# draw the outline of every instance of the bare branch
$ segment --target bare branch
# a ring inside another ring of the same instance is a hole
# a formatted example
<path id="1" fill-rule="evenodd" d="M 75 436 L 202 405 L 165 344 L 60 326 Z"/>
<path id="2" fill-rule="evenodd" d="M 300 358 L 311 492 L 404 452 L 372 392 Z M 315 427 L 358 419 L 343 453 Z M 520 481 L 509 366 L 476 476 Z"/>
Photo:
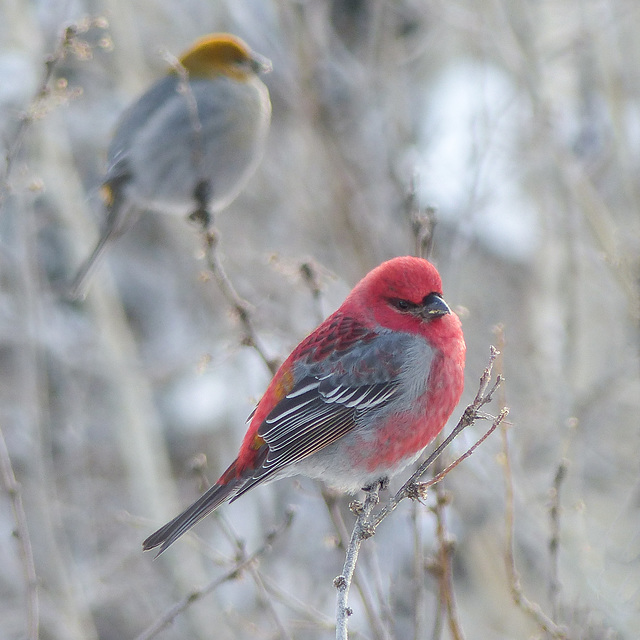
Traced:
<path id="1" fill-rule="evenodd" d="M 373 510 L 378 501 L 379 486 L 368 489 L 364 504 L 355 502 L 352 509 L 357 517 L 346 552 L 345 561 L 342 574 L 333 581 L 338 591 L 336 614 L 336 640 L 344 640 L 348 638 L 347 626 L 349 617 L 352 612 L 348 605 L 348 596 L 361 543 L 365 539 L 372 536 L 382 520 L 393 512 L 403 499 L 422 497 L 425 483 L 417 483 L 421 477 L 459 433 L 479 419 L 487 419 L 486 415 L 479 410 L 491 400 L 494 393 L 502 382 L 502 377 L 498 375 L 494 384 L 490 386 L 493 364 L 499 353 L 495 347 L 491 347 L 490 360 L 481 377 L 478 391 L 474 400 L 466 409 L 459 422 L 453 430 L 400 489 L 386 504 L 376 516 L 371 516 Z M 491 427 L 470 449 L 444 471 L 437 475 L 428 486 L 437 482 L 469 455 L 502 423 L 509 413 L 505 407 L 493 421 Z M 462 631 L 456 623 L 451 590 L 449 589 L 451 598 L 445 599 L 450 626 L 455 639 L 463 639 Z M 444 535 L 442 515 L 439 520 L 443 541 Z M 447 544 L 440 544 L 441 550 L 446 548 Z"/>
<path id="2" fill-rule="evenodd" d="M 353 584 L 357 590 L 361 602 L 364 608 L 365 614 L 375 639 L 385 638 L 389 636 L 378 607 L 375 603 L 368 585 L 368 579 L 362 568 L 361 564 L 359 571 L 353 575 Z M 330 490 L 323 490 L 322 495 L 337 534 L 337 538 L 336 547 L 344 551 L 347 551 L 347 542 L 350 538 L 350 535 L 345 524 L 338 502 Z"/>
<path id="3" fill-rule="evenodd" d="M 265 586 L 264 578 L 256 565 L 252 564 L 247 568 L 258 590 L 262 604 L 269 613 L 277 629 L 278 635 L 282 640 L 290 640 L 291 637 L 280 617 L 272 602 L 271 597 Z M 218 522 L 222 524 L 222 531 L 235 548 L 236 554 L 236 558 L 238 562 L 245 560 L 247 556 L 245 541 L 238 536 L 231 525 L 222 513 L 216 512 Z"/>
<path id="4" fill-rule="evenodd" d="M 2 482 L 11 502 L 16 528 L 15 536 L 18 540 L 26 587 L 27 619 L 27 636 L 29 640 L 38 640 L 39 634 L 39 607 L 38 582 L 29 532 L 21 494 L 21 488 L 15 477 L 4 435 L 0 428 L 0 474 Z"/>
<path id="5" fill-rule="evenodd" d="M 473 453 L 502 423 L 509 414 L 509 409 L 505 407 L 501 410 L 499 414 L 494 420 L 490 428 L 464 453 L 457 458 L 444 469 L 428 481 L 417 483 L 414 486 L 418 489 L 417 493 L 422 494 L 428 488 L 440 482 L 445 476 Z"/>
<path id="6" fill-rule="evenodd" d="M 428 610 L 426 605 L 427 597 L 427 580 L 424 578 L 427 570 L 427 560 L 424 553 L 424 544 L 420 522 L 420 517 L 421 513 L 419 510 L 420 505 L 417 500 L 412 502 L 411 509 L 411 516 L 413 543 L 413 560 L 412 591 L 414 596 L 413 613 L 413 640 L 422 640 L 426 635 L 426 628 L 428 617 Z"/>
<path id="7" fill-rule="evenodd" d="M 503 463 L 506 497 L 505 516 L 506 542 L 505 561 L 510 591 L 515 604 L 533 620 L 546 633 L 556 640 L 564 640 L 568 638 L 566 631 L 558 625 L 544 613 L 539 604 L 531 601 L 525 596 L 523 590 L 515 563 L 514 540 L 514 493 L 509 450 L 506 430 L 503 429 Z"/>
<path id="8" fill-rule="evenodd" d="M 550 534 L 549 545 L 550 567 L 549 598 L 553 620 L 557 620 L 560 612 L 560 600 L 561 584 L 559 572 L 559 558 L 561 535 L 561 521 L 562 509 L 560 495 L 562 486 L 568 473 L 570 461 L 568 456 L 572 438 L 575 433 L 578 419 L 574 417 L 567 420 L 568 431 L 563 443 L 561 456 L 556 471 L 550 493 L 549 517 L 550 521 Z"/>
<path id="9" fill-rule="evenodd" d="M 559 554 L 561 527 L 560 520 L 561 513 L 560 490 L 567 473 L 568 467 L 568 460 L 563 457 L 558 465 L 554 479 L 553 486 L 550 491 L 550 502 L 549 513 L 551 534 L 549 541 L 549 550 L 551 570 L 549 589 L 549 597 L 551 604 L 552 615 L 554 619 L 558 619 L 559 609 L 559 605 L 558 601 L 560 592 L 559 563 Z"/>
<path id="10" fill-rule="evenodd" d="M 424 258 L 429 258 L 432 250 L 436 223 L 436 209 L 431 206 L 422 207 L 418 200 L 418 178 L 415 174 L 412 178 L 405 201 L 405 206 L 409 213 L 411 226 L 415 241 L 415 255 Z"/>
<path id="11" fill-rule="evenodd" d="M 524 595 L 515 564 L 514 547 L 514 490 L 507 432 L 504 423 L 501 430 L 503 448 L 502 459 L 505 487 L 505 531 L 506 543 L 505 560 L 509 586 L 514 602 L 526 613 L 533 618 L 540 628 L 552 637 L 558 640 L 567 639 L 566 633 L 544 613 L 538 604 L 530 602 Z M 494 330 L 500 347 L 504 345 L 505 339 L 503 325 L 497 325 Z M 506 401 L 502 388 L 499 399 L 502 408 L 501 413 L 506 409 L 505 405 Z M 497 358 L 497 367 L 500 376 L 503 369 L 502 358 Z"/>
<path id="12" fill-rule="evenodd" d="M 436 488 L 437 500 L 433 510 L 436 516 L 436 535 L 438 542 L 438 556 L 436 565 L 439 588 L 439 606 L 444 608 L 453 640 L 464 640 L 464 634 L 457 615 L 457 608 L 453 586 L 453 575 L 451 559 L 453 554 L 455 542 L 447 531 L 445 509 L 450 500 L 442 485 L 438 484 Z"/>
<path id="13" fill-rule="evenodd" d="M 259 558 L 270 551 L 275 540 L 291 525 L 293 518 L 293 511 L 286 513 L 286 519 L 279 527 L 268 534 L 263 544 L 256 551 L 240 560 L 229 570 L 224 574 L 213 580 L 202 589 L 194 590 L 171 607 L 154 623 L 137 636 L 135 640 L 150 640 L 155 637 L 166 628 L 181 614 L 189 608 L 191 604 L 210 594 L 226 582 L 237 579 L 245 569 L 250 568 Z"/>
<path id="14" fill-rule="evenodd" d="M 44 63 L 44 73 L 28 108 L 21 114 L 18 125 L 12 139 L 6 146 L 4 171 L 0 175 L 0 207 L 9 191 L 9 179 L 15 161 L 21 150 L 26 133 L 33 122 L 42 116 L 43 112 L 42 104 L 51 94 L 50 84 L 55 70 L 69 52 L 78 52 L 85 49 L 77 40 L 77 36 L 82 30 L 86 30 L 87 26 L 81 27 L 72 23 L 65 28 L 54 51 L 45 57 Z"/>
<path id="15" fill-rule="evenodd" d="M 315 628 L 332 632 L 335 628 L 334 620 L 320 611 L 281 588 L 277 581 L 262 573 L 260 573 L 265 590 L 280 603 L 291 611 L 307 619 L 313 624 Z"/>
<path id="16" fill-rule="evenodd" d="M 277 372 L 279 364 L 277 359 L 269 358 L 257 335 L 253 325 L 251 305 L 239 295 L 225 271 L 217 250 L 219 235 L 216 229 L 205 227 L 203 231 L 205 246 L 205 255 L 208 266 L 222 293 L 229 303 L 239 320 L 243 328 L 244 334 L 242 344 L 253 347 L 260 356 L 273 375 Z"/>
<path id="17" fill-rule="evenodd" d="M 273 375 L 278 370 L 279 362 L 275 359 L 268 358 L 253 326 L 251 305 L 239 295 L 223 267 L 218 251 L 220 236 L 218 231 L 213 225 L 213 214 L 208 208 L 208 200 L 211 186 L 205 175 L 203 164 L 203 154 L 202 124 L 198 111 L 198 106 L 190 84 L 188 71 L 176 57 L 165 51 L 163 56 L 176 71 L 180 78 L 178 90 L 186 99 L 192 130 L 192 158 L 194 174 L 200 176 L 193 194 L 197 207 L 188 217 L 202 226 L 205 259 L 210 272 L 242 325 L 244 333 L 242 344 L 253 347 L 260 356 Z"/>
<path id="18" fill-rule="evenodd" d="M 508 414 L 508 408 L 503 408 L 490 427 L 481 438 L 464 453 L 428 481 L 414 484 L 409 497 L 417 498 L 426 496 L 427 489 L 435 484 L 437 499 L 433 510 L 436 516 L 436 536 L 438 540 L 438 553 L 433 571 L 436 575 L 440 590 L 440 603 L 445 609 L 451 634 L 454 640 L 464 640 L 464 634 L 457 615 L 457 609 L 453 587 L 453 579 L 451 561 L 454 548 L 454 542 L 447 532 L 446 523 L 445 508 L 449 500 L 440 481 L 452 470 L 473 453 L 503 421 Z"/>
<path id="19" fill-rule="evenodd" d="M 336 640 L 348 640 L 348 618 L 353 614 L 352 610 L 348 605 L 348 595 L 362 541 L 373 535 L 374 529 L 369 521 L 372 510 L 379 501 L 379 485 L 377 484 L 367 490 L 367 494 L 364 503 L 354 501 L 351 506 L 353 512 L 357 514 L 357 518 L 346 553 L 345 561 L 341 575 L 335 578 L 334 585 L 338 591 L 336 610 Z"/>
<path id="20" fill-rule="evenodd" d="M 465 410 L 459 422 L 449 435 L 427 458 L 389 501 L 373 520 L 373 526 L 377 527 L 384 518 L 394 511 L 400 502 L 407 497 L 416 497 L 416 485 L 418 481 L 441 454 L 460 433 L 479 419 L 486 418 L 480 411 L 483 406 L 490 402 L 495 392 L 503 381 L 502 376 L 497 376 L 496 381 L 488 392 L 493 364 L 499 353 L 492 345 L 489 363 L 481 375 L 479 388 L 474 400 Z M 496 428 L 492 426 L 489 431 L 473 448 L 474 449 Z M 506 414 L 495 419 L 501 422 L 506 418 Z"/>
<path id="21" fill-rule="evenodd" d="M 304 282 L 311 292 L 315 306 L 316 316 L 319 325 L 324 320 L 321 301 L 322 295 L 321 276 L 317 264 L 312 260 L 306 260 L 300 264 L 299 269 Z"/>

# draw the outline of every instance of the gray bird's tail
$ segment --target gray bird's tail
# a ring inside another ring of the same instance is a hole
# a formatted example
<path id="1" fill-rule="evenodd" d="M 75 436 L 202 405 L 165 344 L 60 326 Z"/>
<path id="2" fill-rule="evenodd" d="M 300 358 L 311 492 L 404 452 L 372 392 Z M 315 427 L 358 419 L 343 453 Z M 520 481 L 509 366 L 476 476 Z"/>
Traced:
<path id="1" fill-rule="evenodd" d="M 225 484 L 218 484 L 214 485 L 196 501 L 181 513 L 147 538 L 143 543 L 143 550 L 149 550 L 161 546 L 156 557 L 163 553 L 167 548 L 189 529 L 219 506 L 233 495 L 237 489 L 239 481 L 234 479 Z"/>

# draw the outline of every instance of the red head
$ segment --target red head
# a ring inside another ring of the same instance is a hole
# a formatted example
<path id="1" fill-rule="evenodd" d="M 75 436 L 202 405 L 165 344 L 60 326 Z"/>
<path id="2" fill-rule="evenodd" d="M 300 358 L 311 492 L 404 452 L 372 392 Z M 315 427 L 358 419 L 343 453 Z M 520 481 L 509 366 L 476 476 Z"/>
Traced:
<path id="1" fill-rule="evenodd" d="M 351 313 L 355 309 L 376 324 L 386 328 L 425 335 L 434 346 L 442 339 L 461 332 L 459 320 L 451 311 L 443 299 L 441 278 L 435 267 L 425 259 L 407 256 L 395 258 L 383 263 L 366 275 L 355 287 L 343 305 L 342 310 Z"/>

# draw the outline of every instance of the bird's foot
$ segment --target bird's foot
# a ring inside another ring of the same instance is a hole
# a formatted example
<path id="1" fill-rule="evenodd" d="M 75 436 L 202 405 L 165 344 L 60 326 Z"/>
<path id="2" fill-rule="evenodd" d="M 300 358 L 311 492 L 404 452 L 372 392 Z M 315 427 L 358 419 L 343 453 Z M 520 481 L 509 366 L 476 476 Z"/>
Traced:
<path id="1" fill-rule="evenodd" d="M 213 223 L 213 216 L 208 208 L 208 204 L 210 197 L 211 190 L 209 181 L 205 180 L 201 180 L 196 185 L 194 189 L 193 196 L 196 204 L 196 208 L 189 216 L 190 220 L 201 225 L 205 231 L 209 229 Z"/>
<path id="2" fill-rule="evenodd" d="M 198 207 L 198 208 L 188 215 L 188 219 L 202 227 L 207 232 L 212 225 L 213 216 L 206 208 L 202 208 Z"/>
<path id="3" fill-rule="evenodd" d="M 386 477 L 382 477 L 369 485 L 363 487 L 363 491 L 369 493 L 373 491 L 378 491 L 387 490 L 389 483 L 389 476 L 384 476 Z"/>

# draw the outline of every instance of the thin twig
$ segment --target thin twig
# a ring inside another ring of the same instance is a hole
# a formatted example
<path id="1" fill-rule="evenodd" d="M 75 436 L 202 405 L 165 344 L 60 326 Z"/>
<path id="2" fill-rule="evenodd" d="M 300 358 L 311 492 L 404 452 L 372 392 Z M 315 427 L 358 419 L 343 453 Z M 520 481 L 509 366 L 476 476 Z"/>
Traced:
<path id="1" fill-rule="evenodd" d="M 303 281 L 309 289 L 312 295 L 315 306 L 316 317 L 319 324 L 324 318 L 322 311 L 322 294 L 321 279 L 318 267 L 313 260 L 306 260 L 300 264 L 299 268 Z"/>
<path id="2" fill-rule="evenodd" d="M 285 640 L 290 638 L 289 634 L 281 620 L 277 611 L 271 602 L 270 595 L 265 586 L 264 577 L 255 565 L 250 565 L 248 570 L 262 597 L 262 602 L 269 611 L 278 630 L 279 637 Z M 216 511 L 214 514 L 223 534 L 233 546 L 235 550 L 235 561 L 240 562 L 246 559 L 247 555 L 245 542 L 236 532 L 228 520 L 221 511 Z M 201 491 L 211 488 L 204 472 L 206 464 L 206 457 L 202 455 L 198 455 L 193 460 L 192 469 L 199 475 L 202 485 Z"/>
<path id="3" fill-rule="evenodd" d="M 21 560 L 23 568 L 26 590 L 27 626 L 27 639 L 32 640 L 37 640 L 39 635 L 39 607 L 38 582 L 28 526 L 21 494 L 21 488 L 15 477 L 9 453 L 3 433 L 0 428 L 0 474 L 5 489 L 10 498 L 16 526 L 15 536 L 18 540 Z"/>
<path id="4" fill-rule="evenodd" d="M 50 96 L 50 89 L 49 85 L 56 68 L 65 57 L 69 51 L 74 49 L 74 42 L 79 31 L 77 25 L 70 25 L 65 28 L 57 46 L 52 53 L 46 56 L 43 75 L 28 109 L 22 113 L 12 140 L 6 145 L 5 162 L 4 170 L 0 176 L 0 204 L 1 206 L 9 190 L 9 178 L 16 159 L 22 147 L 25 136 L 31 124 L 41 116 L 41 106 L 44 100 Z"/>
<path id="5" fill-rule="evenodd" d="M 509 414 L 509 409 L 504 407 L 496 417 L 490 427 L 471 447 L 457 458 L 444 469 L 428 481 L 418 483 L 414 484 L 420 494 L 428 488 L 439 483 L 442 479 L 463 461 L 471 455 L 502 423 Z"/>
<path id="6" fill-rule="evenodd" d="M 265 590 L 291 611 L 306 618 L 315 628 L 332 632 L 335 628 L 335 623 L 333 618 L 314 608 L 307 603 L 302 601 L 290 593 L 283 590 L 278 583 L 267 575 L 260 574 L 263 582 Z"/>
<path id="7" fill-rule="evenodd" d="M 275 540 L 291 525 L 293 518 L 293 511 L 287 513 L 285 521 L 279 527 L 268 534 L 263 544 L 253 553 L 243 558 L 224 574 L 213 580 L 202 589 L 194 590 L 171 607 L 155 622 L 137 636 L 135 640 L 150 640 L 155 637 L 163 630 L 173 623 L 176 618 L 185 611 L 195 602 L 208 595 L 226 582 L 237 579 L 244 570 L 252 566 L 258 558 L 270 551 Z"/>
<path id="8" fill-rule="evenodd" d="M 415 496 L 425 497 L 427 488 L 436 485 L 436 503 L 432 510 L 436 516 L 436 536 L 438 540 L 438 556 L 432 569 L 438 580 L 440 596 L 439 608 L 444 607 L 453 640 L 463 640 L 464 636 L 457 614 L 457 609 L 453 587 L 453 579 L 451 563 L 451 559 L 454 547 L 453 540 L 448 534 L 446 524 L 445 508 L 449 501 L 441 483 L 442 479 L 465 459 L 469 457 L 495 430 L 504 420 L 508 414 L 508 408 L 503 408 L 490 427 L 469 449 L 428 481 L 414 484 Z"/>
<path id="9" fill-rule="evenodd" d="M 338 591 L 336 609 L 336 640 L 348 640 L 348 619 L 354 611 L 348 606 L 348 599 L 349 589 L 352 582 L 360 547 L 363 540 L 373 535 L 374 530 L 369 521 L 372 510 L 379 501 L 379 485 L 377 484 L 368 489 L 364 504 L 356 501 L 352 502 L 352 509 L 357 515 L 356 521 L 347 550 L 342 573 L 334 581 L 334 585 Z"/>
<path id="10" fill-rule="evenodd" d="M 252 578 L 258 589 L 259 597 L 259 601 L 267 610 L 277 630 L 277 637 L 281 640 L 293 640 L 292 636 L 286 628 L 278 612 L 273 603 L 271 594 L 267 591 L 261 574 L 258 568 L 252 564 L 248 568 Z"/>
<path id="11" fill-rule="evenodd" d="M 413 636 L 414 640 L 422 640 L 425 636 L 425 631 L 427 618 L 426 599 L 426 583 L 425 578 L 426 560 L 423 549 L 423 543 L 419 521 L 418 501 L 412 502 L 411 517 L 413 540 L 413 563 L 412 590 L 414 597 L 413 624 Z"/>
<path id="12" fill-rule="evenodd" d="M 550 527 L 549 552 L 550 558 L 550 573 L 549 596 L 553 620 L 558 619 L 559 613 L 559 599 L 561 587 L 559 572 L 559 556 L 561 533 L 561 507 L 560 492 L 562 484 L 566 477 L 568 469 L 568 462 L 567 458 L 563 456 L 557 468 L 552 487 L 550 491 L 550 505 L 549 509 Z"/>
<path id="13" fill-rule="evenodd" d="M 189 81 L 188 71 L 177 58 L 165 51 L 164 57 L 176 72 L 180 79 L 178 90 L 185 98 L 193 132 L 192 149 L 193 147 L 192 159 L 195 173 L 199 178 L 194 193 L 195 209 L 188 217 L 202 226 L 206 261 L 209 269 L 222 293 L 239 319 L 244 331 L 242 343 L 255 349 L 273 375 L 277 371 L 279 364 L 277 360 L 268 358 L 253 326 L 251 305 L 239 295 L 223 267 L 218 251 L 220 236 L 219 231 L 213 226 L 213 214 L 207 207 L 211 185 L 206 177 L 203 165 L 204 153 L 202 134 L 203 129 L 198 110 L 198 104 Z"/>
<path id="14" fill-rule="evenodd" d="M 503 429 L 503 464 L 506 496 L 505 515 L 505 529 L 506 543 L 505 558 L 506 568 L 511 594 L 516 605 L 531 618 L 533 619 L 540 629 L 556 640 L 564 640 L 568 638 L 566 631 L 545 614 L 537 603 L 530 601 L 524 594 L 515 563 L 514 538 L 514 496 L 513 481 L 507 435 L 506 429 Z"/>
<path id="15" fill-rule="evenodd" d="M 514 516 L 514 490 L 508 439 L 508 435 L 505 422 L 501 428 L 503 452 L 502 456 L 503 470 L 505 485 L 505 561 L 510 590 L 515 604 L 534 620 L 542 630 L 557 640 L 563 640 L 567 638 L 566 632 L 545 614 L 537 603 L 529 601 L 524 595 L 515 563 L 514 540 L 515 523 Z M 505 342 L 504 327 L 498 324 L 493 331 L 496 335 L 499 347 L 503 347 Z M 500 388 L 499 399 L 502 412 L 506 409 L 506 401 L 504 389 Z M 500 376 L 505 368 L 502 358 L 498 357 L 496 365 Z"/>
<path id="16" fill-rule="evenodd" d="M 388 634 L 378 608 L 374 602 L 368 586 L 368 581 L 362 570 L 362 565 L 359 571 L 353 577 L 353 583 L 356 588 L 364 609 L 366 617 L 376 640 L 381 640 L 389 636 Z M 340 510 L 338 501 L 327 491 L 323 489 L 322 496 L 327 507 L 329 514 L 338 536 L 336 546 L 343 551 L 347 550 L 346 541 L 350 540 L 350 536 Z"/>
<path id="17" fill-rule="evenodd" d="M 391 497 L 383 509 L 377 514 L 372 523 L 374 527 L 378 526 L 382 520 L 395 510 L 400 502 L 407 497 L 415 498 L 418 481 L 432 464 L 459 434 L 477 420 L 487 418 L 479 409 L 490 402 L 496 390 L 501 384 L 504 379 L 498 375 L 495 382 L 489 390 L 493 364 L 499 352 L 492 346 L 490 360 L 481 377 L 478 391 L 474 400 L 465 410 L 459 422 L 449 435 L 428 457 L 402 486 L 395 495 Z M 494 419 L 500 422 L 506 418 L 506 414 Z M 489 432 L 494 430 L 493 425 Z"/>
<path id="18" fill-rule="evenodd" d="M 418 177 L 413 175 L 405 201 L 405 206 L 409 213 L 410 220 L 415 242 L 415 255 L 424 258 L 429 258 L 432 250 L 436 223 L 436 209 L 431 206 L 422 207 L 419 202 L 418 189 Z"/>
<path id="19" fill-rule="evenodd" d="M 549 598 L 552 618 L 558 621 L 560 613 L 560 601 L 561 585 L 559 567 L 559 559 L 561 536 L 561 519 L 562 509 L 560 495 L 561 486 L 566 478 L 570 466 L 569 450 L 578 422 L 578 418 L 572 417 L 567 421 L 568 431 L 563 443 L 562 452 L 554 478 L 553 486 L 550 491 L 550 504 L 549 508 L 550 530 L 549 548 L 550 566 Z"/>
<path id="20" fill-rule="evenodd" d="M 365 555 L 358 566 L 357 575 L 363 567 L 363 561 L 367 563 L 368 570 L 370 577 L 366 580 L 366 584 L 372 584 L 371 588 L 372 594 L 375 598 L 376 613 L 380 622 L 379 629 L 375 629 L 376 635 L 373 637 L 379 637 L 383 640 L 393 640 L 395 636 L 393 632 L 396 618 L 392 606 L 393 599 L 390 595 L 391 584 L 386 581 L 383 577 L 380 565 L 379 549 L 374 545 L 367 545 L 364 549 Z"/>
<path id="21" fill-rule="evenodd" d="M 279 364 L 277 360 L 268 357 L 254 328 L 252 318 L 252 306 L 238 294 L 226 273 L 221 262 L 217 248 L 219 240 L 219 235 L 216 229 L 207 227 L 204 231 L 206 261 L 210 271 L 217 283 L 223 295 L 232 307 L 240 321 L 244 331 L 243 344 L 254 348 L 274 376 L 277 371 Z"/>
<path id="22" fill-rule="evenodd" d="M 445 509 L 450 500 L 449 496 L 445 491 L 442 483 L 437 483 L 436 488 L 437 501 L 433 509 L 436 516 L 436 537 L 438 541 L 438 551 L 437 570 L 439 590 L 439 606 L 444 608 L 453 640 L 464 640 L 464 635 L 457 614 L 457 608 L 453 586 L 452 557 L 454 549 L 454 540 L 447 531 Z"/>
<path id="23" fill-rule="evenodd" d="M 336 614 L 336 640 L 347 640 L 348 636 L 347 628 L 348 618 L 352 612 L 348 605 L 348 595 L 358 556 L 360 546 L 363 540 L 373 535 L 377 526 L 396 509 L 399 503 L 406 498 L 418 499 L 424 496 L 424 485 L 429 483 L 417 483 L 420 478 L 459 433 L 478 419 L 488 418 L 480 409 L 490 402 L 496 390 L 502 382 L 502 376 L 497 376 L 495 383 L 490 387 L 492 367 L 499 352 L 492 346 L 490 360 L 481 377 L 478 391 L 472 404 L 468 406 L 459 422 L 450 434 L 435 450 L 393 497 L 389 499 L 383 509 L 375 516 L 371 516 L 372 510 L 378 502 L 378 486 L 368 490 L 364 504 L 354 503 L 357 517 L 347 550 L 342 574 L 333 581 L 338 591 Z M 450 470 L 471 454 L 504 420 L 508 414 L 508 409 L 504 408 L 499 415 L 492 419 L 492 425 L 486 434 L 447 469 Z M 455 615 L 452 606 L 447 605 L 452 633 L 456 630 L 453 622 Z M 437 475 L 434 483 L 440 480 L 447 474 L 443 473 Z M 463 638 L 460 629 L 454 638 Z"/>
<path id="24" fill-rule="evenodd" d="M 248 570 L 259 592 L 263 604 L 270 614 L 277 629 L 278 637 L 284 640 L 290 640 L 291 638 L 271 600 L 271 597 L 265 586 L 263 578 L 258 568 L 254 565 L 249 565 Z M 219 521 L 222 525 L 222 530 L 227 538 L 233 545 L 236 551 L 236 561 L 240 562 L 246 559 L 247 555 L 245 543 L 236 533 L 231 525 L 222 513 L 216 512 Z"/>

